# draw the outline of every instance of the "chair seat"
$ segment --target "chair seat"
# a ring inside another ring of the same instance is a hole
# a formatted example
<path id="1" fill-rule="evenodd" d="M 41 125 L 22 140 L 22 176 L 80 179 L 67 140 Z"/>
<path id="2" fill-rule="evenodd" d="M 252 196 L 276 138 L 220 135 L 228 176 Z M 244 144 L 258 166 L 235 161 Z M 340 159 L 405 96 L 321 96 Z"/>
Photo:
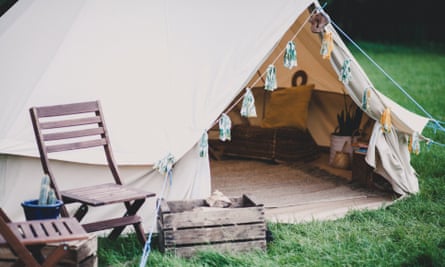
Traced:
<path id="1" fill-rule="evenodd" d="M 61 192 L 63 199 L 65 203 L 76 202 L 80 200 L 84 203 L 93 206 L 99 206 L 109 204 L 118 203 L 151 197 L 155 196 L 155 193 L 147 192 L 123 185 L 111 183 L 106 184 L 96 185 L 92 186 L 82 187 L 70 190 L 66 190 Z"/>
<path id="2" fill-rule="evenodd" d="M 37 245 L 49 243 L 88 239 L 88 234 L 75 218 L 59 218 L 61 219 L 41 220 L 35 220 L 20 222 L 11 222 L 7 224 L 19 241 L 24 245 Z M 8 243 L 4 239 L 0 234 L 0 245 L 4 245 Z"/>

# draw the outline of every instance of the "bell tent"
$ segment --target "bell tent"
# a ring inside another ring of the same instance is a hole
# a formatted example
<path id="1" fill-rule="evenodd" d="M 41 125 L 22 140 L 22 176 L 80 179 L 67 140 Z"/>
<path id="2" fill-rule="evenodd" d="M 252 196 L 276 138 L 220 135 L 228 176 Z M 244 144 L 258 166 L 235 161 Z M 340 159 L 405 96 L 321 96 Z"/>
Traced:
<path id="1" fill-rule="evenodd" d="M 202 138 L 208 130 L 217 126 L 222 114 L 226 113 L 248 87 L 264 87 L 268 65 L 276 66 L 276 79 L 278 87 L 291 87 L 294 74 L 302 70 L 312 91 L 301 113 L 306 113 L 302 127 L 307 127 L 318 147 L 328 147 L 331 134 L 336 126 L 336 114 L 343 105 L 343 94 L 347 94 L 357 106 L 362 107 L 363 93 L 370 92 L 365 115 L 375 122 L 371 135 L 367 157 L 368 164 L 389 181 L 396 193 L 403 194 L 414 193 L 419 190 L 416 174 L 411 166 L 407 140 L 413 133 L 421 133 L 428 120 L 406 110 L 380 93 L 373 85 L 329 22 L 323 30 L 331 33 L 333 48 L 328 60 L 319 55 L 324 33 L 312 33 L 309 20 L 320 5 L 312 0 L 181 1 L 177 0 L 123 1 L 118 0 L 98 1 L 20 0 L 0 18 L 0 78 L 2 85 L 0 104 L 0 205 L 14 218 L 23 217 L 19 207 L 21 201 L 37 196 L 42 170 L 28 112 L 29 107 L 97 100 L 101 101 L 115 155 L 127 184 L 153 191 L 160 195 L 165 176 L 152 167 L 168 155 L 173 155 L 174 163 L 171 180 L 162 197 L 171 200 L 205 198 L 211 194 L 211 175 L 208 153 L 200 153 Z M 88 184 L 85 176 L 100 180 L 109 173 L 100 154 L 86 153 L 80 158 L 74 158 L 68 153 L 60 153 L 52 158 L 64 186 Z M 296 48 L 297 66 L 290 69 L 282 66 L 283 53 L 289 41 L 293 41 Z M 379 121 L 386 107 L 391 109 L 392 131 L 384 132 Z M 153 216 L 155 199 L 149 199 L 142 212 L 146 222 Z M 350 64 L 350 81 L 339 81 L 341 69 L 347 59 Z M 113 209 L 103 209 L 92 216 L 100 216 L 104 213 L 122 213 Z M 257 99 L 258 114 L 261 108 Z"/>

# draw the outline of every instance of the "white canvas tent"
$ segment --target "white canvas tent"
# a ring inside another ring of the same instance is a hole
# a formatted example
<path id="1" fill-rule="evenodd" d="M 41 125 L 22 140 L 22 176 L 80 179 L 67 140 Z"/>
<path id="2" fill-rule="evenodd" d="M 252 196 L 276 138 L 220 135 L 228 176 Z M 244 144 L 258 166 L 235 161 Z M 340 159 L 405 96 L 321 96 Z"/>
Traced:
<path id="1" fill-rule="evenodd" d="M 0 204 L 13 219 L 23 217 L 19 202 L 37 196 L 42 173 L 28 112 L 30 106 L 68 103 L 99 99 L 102 104 L 116 157 L 127 183 L 159 193 L 164 177 L 152 169 L 154 163 L 171 153 L 177 161 L 174 168 L 172 182 L 164 196 L 169 199 L 203 198 L 210 194 L 210 171 L 208 158 L 199 156 L 198 142 L 202 134 L 213 125 L 221 113 L 255 76 L 258 70 L 263 73 L 268 60 L 278 54 L 292 32 L 298 30 L 309 15 L 307 8 L 314 2 L 307 0 L 183 1 L 177 0 L 124 1 L 117 0 L 61 1 L 57 0 L 20 0 L 0 20 L 0 80 L 2 84 L 0 103 Z M 326 146 L 335 121 L 335 113 L 328 110 L 340 104 L 322 93 L 342 94 L 344 89 L 359 105 L 364 88 L 371 84 L 356 60 L 352 62 L 352 80 L 346 87 L 338 81 L 338 70 L 345 58 L 352 57 L 339 37 L 334 33 L 335 45 L 332 61 L 322 60 L 319 55 L 320 37 L 310 32 L 309 25 L 305 25 L 296 39 L 299 59 L 299 68 L 304 69 L 320 94 L 311 106 L 308 127 L 319 145 Z M 405 138 L 414 132 L 421 132 L 428 120 L 403 109 L 383 95 L 371 99 L 370 118 L 379 119 L 384 106 L 391 106 L 394 126 L 397 130 L 385 135 L 375 126 L 367 159 L 390 181 L 396 191 L 402 194 L 418 192 L 417 178 L 410 164 Z M 63 172 L 61 184 L 66 186 L 89 183 L 83 177 L 94 175 L 99 181 L 109 174 L 103 166 L 104 159 L 93 153 L 75 159 L 67 153 L 53 157 L 57 167 L 55 172 Z M 144 205 L 142 215 L 148 225 L 153 215 L 154 198 Z M 98 217 L 103 213 L 122 213 L 113 209 L 103 209 L 93 214 Z M 287 81 L 285 75 L 277 80 Z"/>

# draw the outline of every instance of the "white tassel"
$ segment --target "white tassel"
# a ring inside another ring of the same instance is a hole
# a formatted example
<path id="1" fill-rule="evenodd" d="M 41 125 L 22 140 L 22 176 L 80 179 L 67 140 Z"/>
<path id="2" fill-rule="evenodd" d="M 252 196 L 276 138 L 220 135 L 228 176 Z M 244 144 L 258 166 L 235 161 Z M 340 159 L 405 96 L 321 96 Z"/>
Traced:
<path id="1" fill-rule="evenodd" d="M 291 41 L 289 41 L 286 46 L 286 48 L 284 56 L 284 66 L 289 69 L 293 69 L 292 68 L 297 66 L 297 55 L 296 48 L 295 44 Z"/>
<path id="2" fill-rule="evenodd" d="M 246 88 L 246 92 L 244 96 L 240 113 L 242 117 L 257 117 L 257 113 L 256 112 L 254 96 L 253 95 L 250 88 Z"/>
<path id="3" fill-rule="evenodd" d="M 208 153 L 208 135 L 206 131 L 205 130 L 202 136 L 199 144 L 200 152 L 200 157 L 206 157 Z"/>
<path id="4" fill-rule="evenodd" d="M 272 91 L 274 91 L 277 87 L 276 73 L 276 69 L 274 65 L 272 64 L 270 65 L 269 65 L 266 71 L 266 77 L 265 86 L 265 90 Z"/>
<path id="5" fill-rule="evenodd" d="M 362 100 L 362 109 L 366 111 L 369 111 L 370 107 L 371 88 L 369 87 L 364 90 Z"/>
<path id="6" fill-rule="evenodd" d="M 231 138 L 231 121 L 229 116 L 223 113 L 219 121 L 219 139 L 224 142 L 224 141 L 229 140 L 230 142 Z"/>
<path id="7" fill-rule="evenodd" d="M 390 133 L 391 131 L 392 126 L 391 115 L 391 111 L 389 107 L 387 107 L 383 112 L 380 119 L 380 122 L 382 126 L 382 131 L 385 133 Z"/>
<path id="8" fill-rule="evenodd" d="M 351 79 L 352 78 L 350 65 L 351 61 L 349 58 L 345 60 L 342 66 L 339 78 L 340 82 L 341 81 L 345 84 L 349 83 L 349 82 Z"/>
<path id="9" fill-rule="evenodd" d="M 328 31 L 327 31 L 323 33 L 322 46 L 321 44 L 320 54 L 321 54 L 323 59 L 329 59 L 331 58 L 331 54 L 334 46 L 332 36 L 332 32 Z"/>
<path id="10" fill-rule="evenodd" d="M 410 139 L 409 146 L 408 148 L 410 152 L 416 154 L 417 156 L 420 152 L 420 149 L 419 136 L 417 132 L 413 132 L 413 133 Z"/>

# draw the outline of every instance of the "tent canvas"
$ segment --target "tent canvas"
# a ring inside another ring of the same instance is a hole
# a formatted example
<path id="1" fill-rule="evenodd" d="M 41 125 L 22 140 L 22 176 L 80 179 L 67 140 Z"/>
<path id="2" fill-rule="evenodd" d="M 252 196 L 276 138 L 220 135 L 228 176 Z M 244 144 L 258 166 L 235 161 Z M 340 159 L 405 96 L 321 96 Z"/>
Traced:
<path id="1" fill-rule="evenodd" d="M 151 167 L 170 152 L 176 159 L 172 181 L 164 195 L 168 199 L 204 198 L 210 194 L 210 170 L 208 157 L 200 157 L 198 144 L 202 134 L 210 128 L 232 101 L 256 76 L 258 71 L 262 74 L 270 59 L 279 53 L 288 37 L 298 30 L 309 14 L 307 10 L 313 1 L 305 0 L 187 1 L 171 0 L 131 1 L 108 0 L 76 1 L 42 0 L 18 1 L 0 20 L 0 78 L 2 85 L 0 104 L 0 205 L 14 218 L 21 218 L 20 202 L 36 196 L 42 174 L 27 108 L 32 106 L 68 103 L 99 99 L 102 104 L 116 158 L 121 166 L 126 183 L 160 193 L 164 177 Z M 307 72 L 310 80 L 321 93 L 309 112 L 309 127 L 319 145 L 325 145 L 335 119 L 331 110 L 338 104 L 323 96 L 322 92 L 341 93 L 345 90 L 358 105 L 364 88 L 372 84 L 332 27 L 327 27 L 334 33 L 335 47 L 331 61 L 324 61 L 319 57 L 320 37 L 310 32 L 309 25 L 304 25 L 296 40 L 300 67 Z M 428 120 L 403 109 L 386 97 L 371 98 L 370 118 L 379 119 L 384 106 L 391 106 L 393 113 L 393 124 L 397 130 L 388 135 L 383 135 L 376 124 L 367 161 L 392 181 L 395 190 L 401 193 L 413 193 L 418 191 L 417 179 L 409 161 L 409 154 L 402 140 L 414 132 L 421 132 Z M 65 152 L 54 157 L 57 172 L 63 172 L 63 185 L 68 187 L 78 183 L 88 183 L 81 177 L 93 174 L 99 180 L 105 175 L 104 160 L 94 153 L 75 158 Z M 343 60 L 352 57 L 352 80 L 347 86 L 338 82 L 338 73 Z M 143 206 L 144 219 L 148 226 L 153 215 L 154 199 Z M 100 217 L 102 213 L 122 213 L 114 209 L 103 209 L 93 214 Z M 279 67 L 276 73 L 285 75 Z"/>

